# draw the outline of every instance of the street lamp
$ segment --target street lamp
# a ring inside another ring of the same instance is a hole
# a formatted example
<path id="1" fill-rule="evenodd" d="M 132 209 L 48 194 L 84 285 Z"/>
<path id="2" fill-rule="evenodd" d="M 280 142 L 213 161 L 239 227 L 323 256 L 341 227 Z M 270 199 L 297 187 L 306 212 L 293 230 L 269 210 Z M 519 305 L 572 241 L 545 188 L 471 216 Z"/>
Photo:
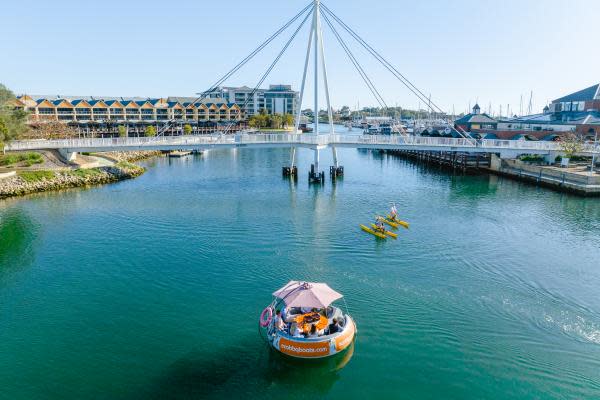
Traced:
<path id="1" fill-rule="evenodd" d="M 592 176 L 594 172 L 595 162 L 596 158 L 596 154 L 598 151 L 598 131 L 596 128 L 595 132 L 594 147 L 592 154 L 592 161 L 590 171 L 590 176 Z"/>

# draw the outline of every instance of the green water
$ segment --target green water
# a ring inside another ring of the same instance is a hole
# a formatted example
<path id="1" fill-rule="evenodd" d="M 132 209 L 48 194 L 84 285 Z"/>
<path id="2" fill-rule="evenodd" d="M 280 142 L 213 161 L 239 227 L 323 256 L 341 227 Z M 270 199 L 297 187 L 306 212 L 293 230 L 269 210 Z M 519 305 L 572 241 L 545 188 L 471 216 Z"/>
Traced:
<path id="1" fill-rule="evenodd" d="M 491 176 L 458 176 L 384 155 L 354 150 L 339 151 L 347 176 L 335 186 L 309 187 L 305 176 L 312 153 L 299 151 L 301 178 L 296 186 L 280 178 L 280 168 L 287 161 L 288 150 L 255 150 L 219 151 L 179 160 L 157 159 L 147 162 L 148 172 L 138 179 L 90 189 L 78 189 L 0 202 L 0 399 L 107 399 L 272 398 L 517 399 L 579 399 L 600 398 L 600 201 L 566 195 Z M 291 279 L 324 281 L 343 293 L 359 330 L 355 346 L 344 358 L 316 364 L 291 362 L 268 350 L 258 334 L 257 319 L 273 291 Z M 360 231 L 357 224 L 368 222 L 391 201 L 396 201 L 402 217 L 411 222 L 410 231 L 401 230 L 399 240 L 382 242 Z M 329 153 L 323 152 L 323 166 L 330 166 Z"/>

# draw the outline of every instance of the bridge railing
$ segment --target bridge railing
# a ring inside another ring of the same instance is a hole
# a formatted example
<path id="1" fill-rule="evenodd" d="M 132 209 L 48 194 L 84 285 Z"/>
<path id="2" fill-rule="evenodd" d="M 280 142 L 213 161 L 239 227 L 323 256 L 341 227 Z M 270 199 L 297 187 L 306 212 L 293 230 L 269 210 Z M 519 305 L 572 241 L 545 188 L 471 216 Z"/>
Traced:
<path id="1" fill-rule="evenodd" d="M 379 144 L 386 145 L 428 146 L 459 147 L 475 147 L 474 141 L 470 139 L 458 138 L 426 137 L 393 135 L 364 135 L 360 136 L 354 135 L 329 135 L 329 143 L 333 145 L 337 143 L 344 144 L 371 144 L 375 145 Z"/>
<path id="2" fill-rule="evenodd" d="M 475 141 L 471 139 L 390 135 L 344 135 L 338 134 L 317 136 L 309 134 L 257 134 L 239 133 L 234 135 L 215 134 L 209 135 L 187 136 L 137 137 L 119 138 L 88 138 L 18 141 L 11 142 L 6 146 L 6 150 L 66 149 L 78 149 L 144 147 L 150 149 L 154 148 L 180 146 L 184 148 L 188 146 L 202 146 L 248 144 L 279 144 L 312 146 L 343 145 L 350 145 L 358 147 L 362 144 L 375 145 L 393 145 L 419 148 L 428 147 L 439 147 L 441 152 L 445 149 L 452 151 L 459 147 L 463 151 L 467 151 L 471 148 L 487 149 L 491 152 L 503 150 L 519 150 L 524 152 L 528 150 L 545 151 L 562 151 L 558 142 L 538 141 L 510 140 L 496 140 L 490 139 Z M 599 152 L 592 144 L 584 144 L 582 153 Z"/>

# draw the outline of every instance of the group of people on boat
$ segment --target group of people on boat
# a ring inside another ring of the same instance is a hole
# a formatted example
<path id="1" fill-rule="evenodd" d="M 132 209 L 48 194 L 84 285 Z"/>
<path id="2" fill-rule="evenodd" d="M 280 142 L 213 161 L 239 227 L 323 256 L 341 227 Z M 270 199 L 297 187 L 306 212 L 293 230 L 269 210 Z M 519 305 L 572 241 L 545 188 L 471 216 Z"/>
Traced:
<path id="1" fill-rule="evenodd" d="M 328 319 L 328 313 L 326 308 L 321 309 L 313 308 L 309 309 L 304 307 L 293 311 L 300 311 L 295 313 L 287 307 L 276 310 L 274 321 L 275 329 L 296 338 L 317 338 L 323 336 L 334 334 L 343 330 L 343 316 L 338 316 Z M 319 322 L 327 320 L 325 326 Z"/>
<path id="2" fill-rule="evenodd" d="M 385 222 L 385 218 L 381 216 L 377 216 L 376 219 L 375 226 L 376 224 L 376 229 L 381 232 L 384 233 L 386 232 Z M 390 209 L 389 219 L 393 222 L 399 221 L 398 220 L 398 212 L 396 207 L 393 203 Z"/>

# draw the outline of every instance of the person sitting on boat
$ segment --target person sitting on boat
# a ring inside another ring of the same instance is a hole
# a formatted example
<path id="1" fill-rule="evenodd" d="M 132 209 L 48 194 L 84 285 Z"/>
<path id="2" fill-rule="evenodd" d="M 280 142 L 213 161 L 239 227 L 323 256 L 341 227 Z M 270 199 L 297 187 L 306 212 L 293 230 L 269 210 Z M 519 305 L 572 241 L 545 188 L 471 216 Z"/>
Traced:
<path id="1" fill-rule="evenodd" d="M 392 221 L 396 220 L 398 216 L 398 212 L 396 207 L 395 204 L 393 204 L 390 210 L 390 217 Z"/>
<path id="2" fill-rule="evenodd" d="M 328 330 L 328 331 L 330 335 L 341 331 L 342 329 L 342 328 L 339 324 L 339 322 L 337 318 L 333 318 L 332 322 L 333 323 L 329 325 Z"/>
<path id="3" fill-rule="evenodd" d="M 304 337 L 303 336 L 302 332 L 299 325 L 300 324 L 294 323 L 291 328 L 290 330 L 293 337 L 300 338 Z"/>
<path id="4" fill-rule="evenodd" d="M 316 338 L 318 337 L 318 333 L 315 324 L 312 324 L 310 330 L 310 332 L 307 337 L 310 338 Z"/>
<path id="5" fill-rule="evenodd" d="M 289 323 L 293 321 L 295 316 L 291 315 L 287 307 L 283 307 L 281 311 L 281 316 L 284 322 Z"/>
<path id="6" fill-rule="evenodd" d="M 276 312 L 275 321 L 275 325 L 276 329 L 283 331 L 286 331 L 287 326 L 286 325 L 286 324 L 281 316 L 281 310 L 277 310 Z"/>
<path id="7" fill-rule="evenodd" d="M 385 228 L 384 221 L 383 217 L 378 216 L 376 220 L 376 226 L 379 231 L 384 232 L 385 232 Z"/>

